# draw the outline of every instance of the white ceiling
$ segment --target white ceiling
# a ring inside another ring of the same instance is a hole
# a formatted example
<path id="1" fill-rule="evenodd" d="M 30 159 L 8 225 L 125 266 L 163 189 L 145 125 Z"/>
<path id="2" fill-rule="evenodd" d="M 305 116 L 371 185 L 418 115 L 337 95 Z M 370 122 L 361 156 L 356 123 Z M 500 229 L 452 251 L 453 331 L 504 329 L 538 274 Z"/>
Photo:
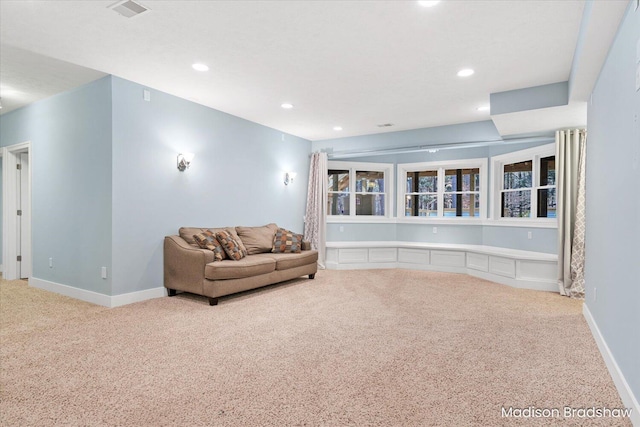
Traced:
<path id="1" fill-rule="evenodd" d="M 114 1 L 0 1 L 0 6 L 0 94 L 4 113 L 37 100 L 111 74 L 310 140 L 316 140 L 486 120 L 491 119 L 488 112 L 476 112 L 476 107 L 489 103 L 489 94 L 569 80 L 585 1 L 444 1 L 430 9 L 411 1 L 139 1 L 151 10 L 129 20 L 108 9 Z M 589 39 L 612 39 L 628 0 L 610 0 L 597 6 L 611 8 L 611 19 L 589 28 Z M 585 54 L 579 66 L 596 77 L 607 49 L 602 54 Z M 476 74 L 466 79 L 455 76 L 459 68 L 473 68 Z M 211 70 L 201 74 L 190 67 L 195 61 L 207 64 Z M 290 111 L 279 107 L 284 101 L 295 105 Z M 580 80 L 582 87 L 592 84 L 594 78 Z M 378 128 L 381 123 L 393 123 L 394 127 Z M 333 131 L 333 126 L 343 126 L 342 132 Z M 545 114 L 538 114 L 537 120 L 544 120 Z M 571 99 L 583 103 L 587 99 Z"/>

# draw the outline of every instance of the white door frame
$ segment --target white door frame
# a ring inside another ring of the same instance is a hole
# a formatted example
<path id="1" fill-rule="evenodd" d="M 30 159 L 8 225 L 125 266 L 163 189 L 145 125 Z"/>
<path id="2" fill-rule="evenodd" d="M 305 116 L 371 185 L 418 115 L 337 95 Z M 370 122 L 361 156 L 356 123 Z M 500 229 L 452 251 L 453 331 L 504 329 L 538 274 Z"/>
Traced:
<path id="1" fill-rule="evenodd" d="M 16 171 L 18 162 L 18 155 L 27 151 L 29 164 L 28 187 L 28 198 L 31 203 L 32 177 L 32 160 L 31 141 L 25 142 L 2 148 L 2 198 L 3 202 L 2 213 L 2 227 L 3 235 L 2 242 L 3 278 L 9 280 L 18 279 L 19 274 L 17 262 L 17 255 L 20 242 L 17 228 L 18 224 L 16 212 L 18 208 L 17 203 L 18 180 Z M 21 250 L 26 252 L 30 255 L 26 258 L 31 260 L 31 208 L 21 219 L 27 222 L 29 233 L 27 237 L 28 247 Z M 27 271 L 31 271 L 30 265 Z"/>

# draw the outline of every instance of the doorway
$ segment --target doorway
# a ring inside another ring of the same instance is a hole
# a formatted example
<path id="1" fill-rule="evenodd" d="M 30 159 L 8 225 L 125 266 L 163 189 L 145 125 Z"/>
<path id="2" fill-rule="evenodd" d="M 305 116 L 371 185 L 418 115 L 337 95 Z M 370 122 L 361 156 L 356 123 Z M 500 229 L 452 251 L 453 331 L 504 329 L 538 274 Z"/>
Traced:
<path id="1" fill-rule="evenodd" d="M 27 142 L 2 148 L 2 242 L 3 278 L 9 280 L 24 278 L 29 278 L 31 274 L 32 263 L 31 258 L 31 148 L 31 142 Z"/>

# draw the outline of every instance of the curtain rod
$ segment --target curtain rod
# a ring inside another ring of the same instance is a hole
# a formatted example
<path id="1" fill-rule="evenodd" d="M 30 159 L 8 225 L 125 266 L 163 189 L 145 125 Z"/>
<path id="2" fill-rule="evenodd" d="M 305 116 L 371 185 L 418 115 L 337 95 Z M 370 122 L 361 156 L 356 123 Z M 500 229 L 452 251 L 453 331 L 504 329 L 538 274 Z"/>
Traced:
<path id="1" fill-rule="evenodd" d="M 470 148 L 474 148 L 502 144 L 502 145 L 509 144 L 532 143 L 537 142 L 554 142 L 555 138 L 552 136 L 544 137 L 531 137 L 511 138 L 480 141 L 463 141 L 439 144 L 431 145 L 422 145 L 390 148 L 384 149 L 358 150 L 348 150 L 335 152 L 330 149 L 324 149 L 320 151 L 326 151 L 329 159 L 340 159 L 357 157 L 412 153 L 421 152 L 436 152 L 440 150 Z"/>

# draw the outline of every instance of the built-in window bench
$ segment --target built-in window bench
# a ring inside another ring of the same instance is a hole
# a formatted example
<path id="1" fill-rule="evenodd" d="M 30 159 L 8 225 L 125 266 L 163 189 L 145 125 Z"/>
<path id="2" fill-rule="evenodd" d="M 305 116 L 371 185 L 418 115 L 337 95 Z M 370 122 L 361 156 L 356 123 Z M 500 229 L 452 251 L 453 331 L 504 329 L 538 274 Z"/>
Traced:
<path id="1" fill-rule="evenodd" d="M 326 242 L 326 268 L 331 269 L 365 269 L 398 268 L 463 273 L 514 287 L 538 290 L 557 291 L 557 255 L 487 246 L 476 245 L 389 241 L 369 242 Z"/>

